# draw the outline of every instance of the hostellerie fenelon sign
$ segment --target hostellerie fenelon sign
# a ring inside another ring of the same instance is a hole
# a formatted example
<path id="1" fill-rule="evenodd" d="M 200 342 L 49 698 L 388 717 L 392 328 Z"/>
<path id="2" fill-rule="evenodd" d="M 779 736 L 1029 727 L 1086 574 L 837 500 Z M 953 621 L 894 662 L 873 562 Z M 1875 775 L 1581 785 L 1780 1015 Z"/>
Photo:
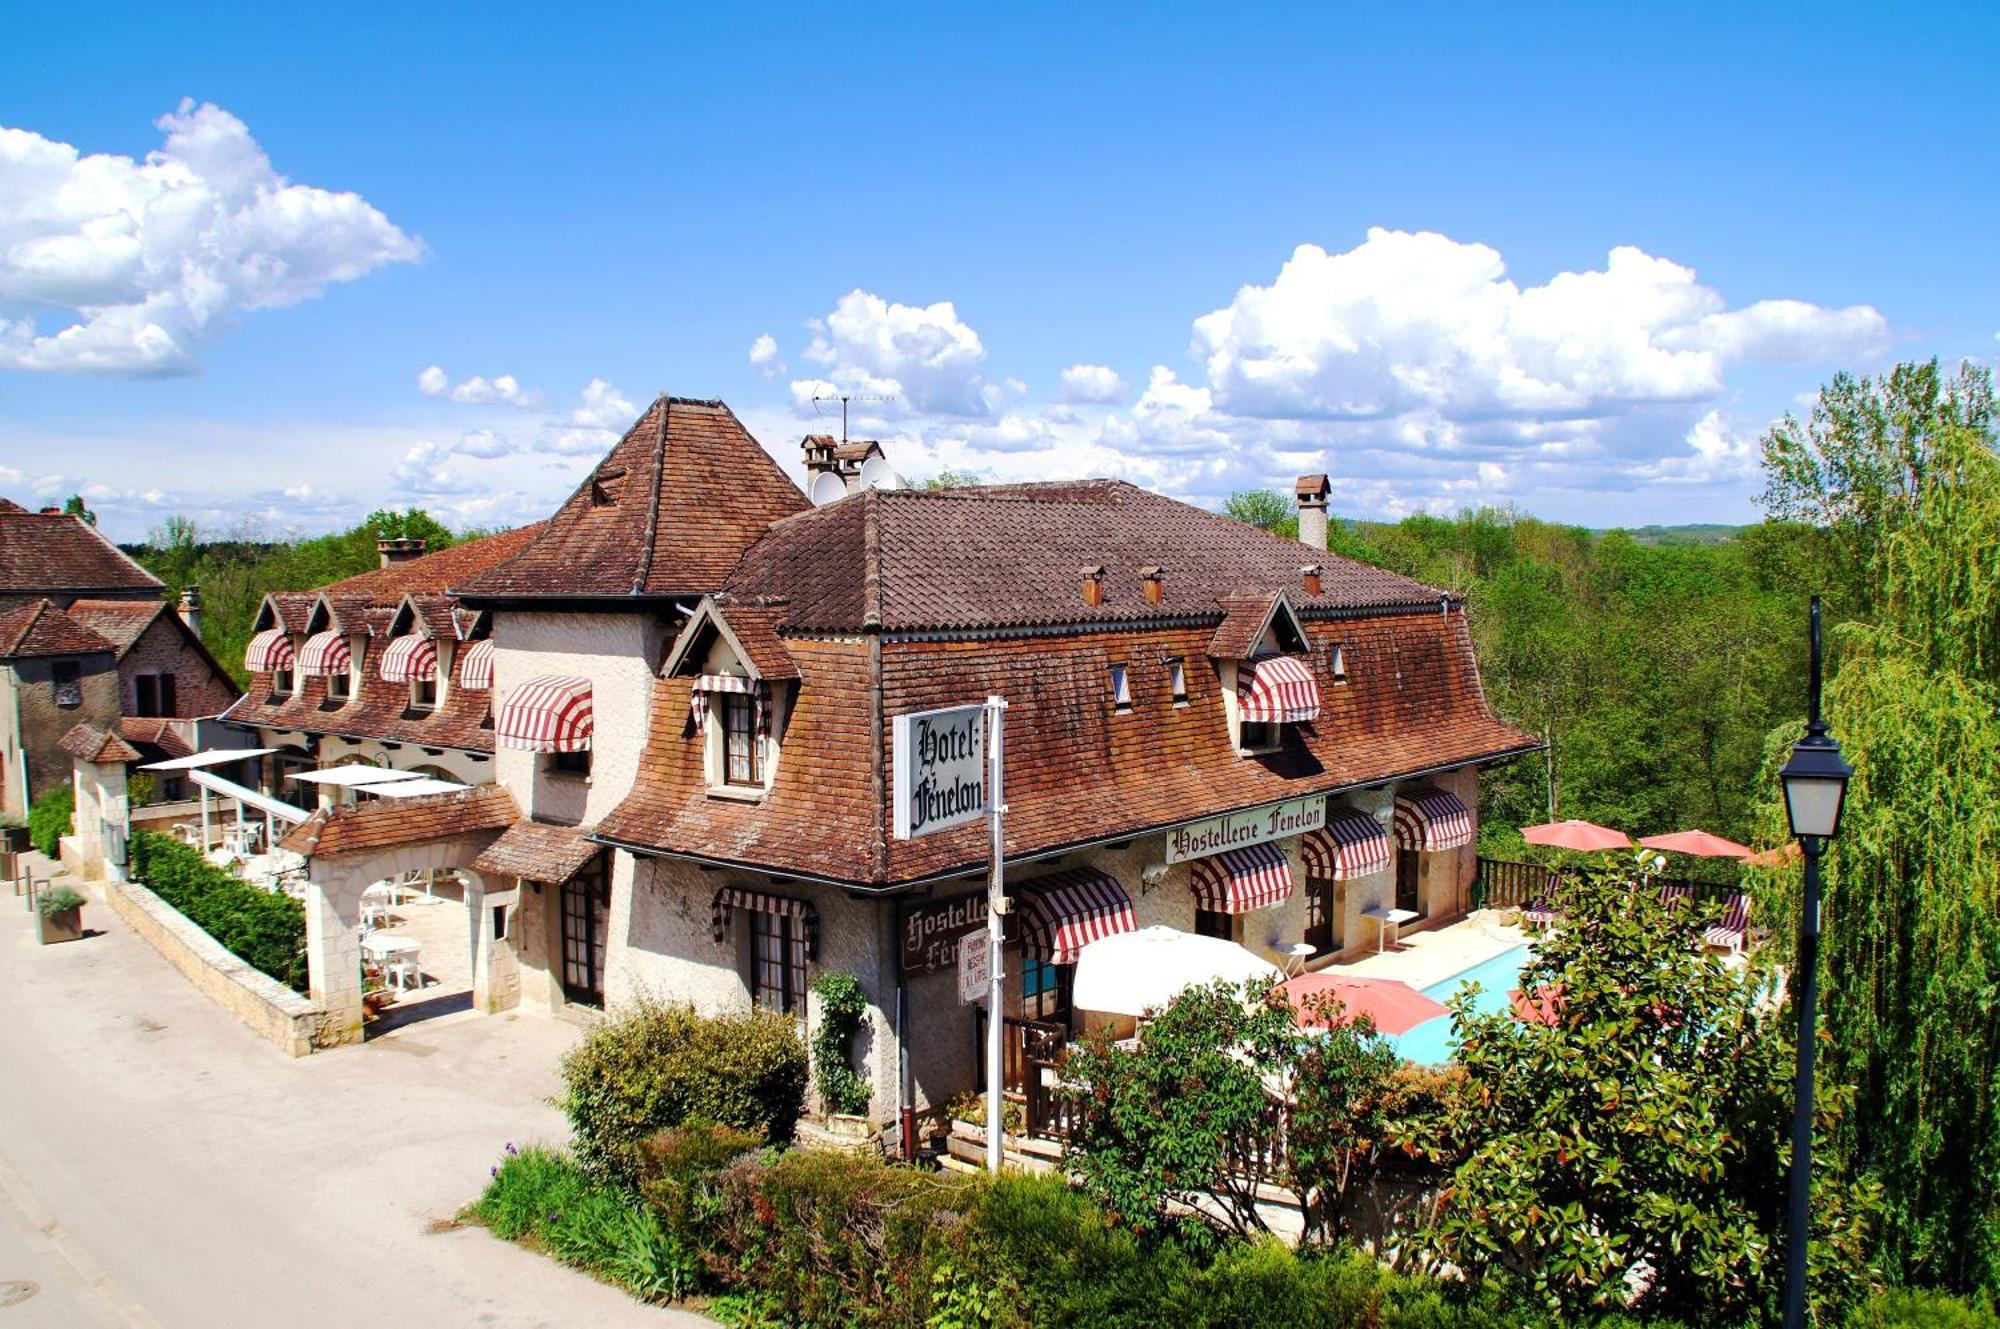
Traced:
<path id="1" fill-rule="evenodd" d="M 1313 796 L 1188 823 L 1167 833 L 1166 861 L 1170 864 L 1205 857 L 1319 829 L 1325 824 L 1326 800 L 1323 796 Z"/>
<path id="2" fill-rule="evenodd" d="M 908 839 L 969 824 L 985 816 L 984 780 L 986 708 L 981 704 L 895 716 L 893 720 L 893 771 L 894 837 Z"/>

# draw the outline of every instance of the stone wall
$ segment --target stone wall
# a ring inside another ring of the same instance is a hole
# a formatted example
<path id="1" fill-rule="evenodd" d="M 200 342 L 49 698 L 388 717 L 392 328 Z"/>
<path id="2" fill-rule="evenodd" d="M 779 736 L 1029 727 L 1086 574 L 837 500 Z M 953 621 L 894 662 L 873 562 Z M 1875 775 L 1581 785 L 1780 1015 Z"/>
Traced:
<path id="1" fill-rule="evenodd" d="M 27 752 L 30 801 L 71 781 L 71 757 L 58 746 L 61 739 L 76 723 L 87 722 L 106 731 L 115 731 L 120 711 L 120 686 L 114 658 L 108 653 L 66 658 L 81 665 L 81 704 L 58 705 L 52 671 L 57 660 L 36 658 L 12 661 L 19 720 L 16 742 Z M 10 772 L 10 787 L 18 779 Z"/>

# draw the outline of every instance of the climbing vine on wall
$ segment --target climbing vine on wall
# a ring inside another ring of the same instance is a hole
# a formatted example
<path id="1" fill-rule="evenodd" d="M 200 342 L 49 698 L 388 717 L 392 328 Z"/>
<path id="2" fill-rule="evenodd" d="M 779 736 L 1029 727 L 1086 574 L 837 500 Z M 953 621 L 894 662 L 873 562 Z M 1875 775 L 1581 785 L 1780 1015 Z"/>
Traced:
<path id="1" fill-rule="evenodd" d="M 813 990 L 819 1001 L 820 1022 L 812 1040 L 812 1066 L 816 1089 L 830 1114 L 856 1114 L 865 1110 L 871 1097 L 869 1088 L 850 1065 L 850 1041 L 859 1030 L 867 1007 L 867 997 L 858 980 L 850 974 L 830 971 L 816 980 Z"/>

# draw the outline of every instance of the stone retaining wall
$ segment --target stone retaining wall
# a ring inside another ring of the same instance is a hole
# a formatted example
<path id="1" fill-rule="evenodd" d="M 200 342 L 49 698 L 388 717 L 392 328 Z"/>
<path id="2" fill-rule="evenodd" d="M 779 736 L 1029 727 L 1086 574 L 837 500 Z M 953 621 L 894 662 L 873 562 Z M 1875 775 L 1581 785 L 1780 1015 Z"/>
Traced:
<path id="1" fill-rule="evenodd" d="M 263 1037 L 291 1055 L 303 1057 L 323 1045 L 324 1012 L 319 1006 L 236 956 L 142 884 L 107 881 L 102 884 L 111 907 L 198 988 Z"/>

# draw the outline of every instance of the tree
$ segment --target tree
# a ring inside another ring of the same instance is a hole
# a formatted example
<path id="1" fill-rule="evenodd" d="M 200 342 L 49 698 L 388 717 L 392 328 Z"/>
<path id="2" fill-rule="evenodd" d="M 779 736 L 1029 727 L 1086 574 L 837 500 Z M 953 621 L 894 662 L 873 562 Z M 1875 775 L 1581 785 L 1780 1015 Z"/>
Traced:
<path id="1" fill-rule="evenodd" d="M 979 474 L 975 471 L 945 468 L 933 476 L 921 482 L 918 487 L 927 490 L 943 490 L 975 486 L 983 482 Z"/>
<path id="2" fill-rule="evenodd" d="M 1622 1308 L 1703 1323 L 1740 1324 L 1773 1317 L 1783 1274 L 1781 1221 L 1785 1210 L 1792 1094 L 1791 1014 L 1765 1000 L 1769 970 L 1733 971 L 1696 948 L 1710 910 L 1663 904 L 1650 878 L 1658 859 L 1642 866 L 1584 872 L 1563 897 L 1564 923 L 1543 937 L 1521 976 L 1522 990 L 1551 1015 L 1545 1020 L 1478 1012 L 1461 996 L 1453 1016 L 1465 1078 L 1452 1099 L 1449 1135 L 1463 1143 L 1435 1224 L 1424 1236 L 1432 1253 L 1476 1282 L 1496 1282 L 1566 1317 Z M 1868 1280 L 1862 1244 L 1873 1192 L 1846 1176 L 1829 1135 L 1847 1095 L 1829 1083 L 1818 1099 L 1822 1145 L 1815 1157 L 1812 1300 L 1822 1323 L 1832 1323 Z"/>
<path id="3" fill-rule="evenodd" d="M 1298 520 L 1292 502 L 1272 488 L 1233 492 L 1223 505 L 1223 514 L 1231 518 L 1289 538 L 1298 538 Z"/>
<path id="4" fill-rule="evenodd" d="M 89 525 L 94 527 L 97 523 L 97 515 L 88 508 L 83 497 L 79 494 L 72 494 L 65 502 L 63 510 L 65 514 L 80 517 Z"/>

